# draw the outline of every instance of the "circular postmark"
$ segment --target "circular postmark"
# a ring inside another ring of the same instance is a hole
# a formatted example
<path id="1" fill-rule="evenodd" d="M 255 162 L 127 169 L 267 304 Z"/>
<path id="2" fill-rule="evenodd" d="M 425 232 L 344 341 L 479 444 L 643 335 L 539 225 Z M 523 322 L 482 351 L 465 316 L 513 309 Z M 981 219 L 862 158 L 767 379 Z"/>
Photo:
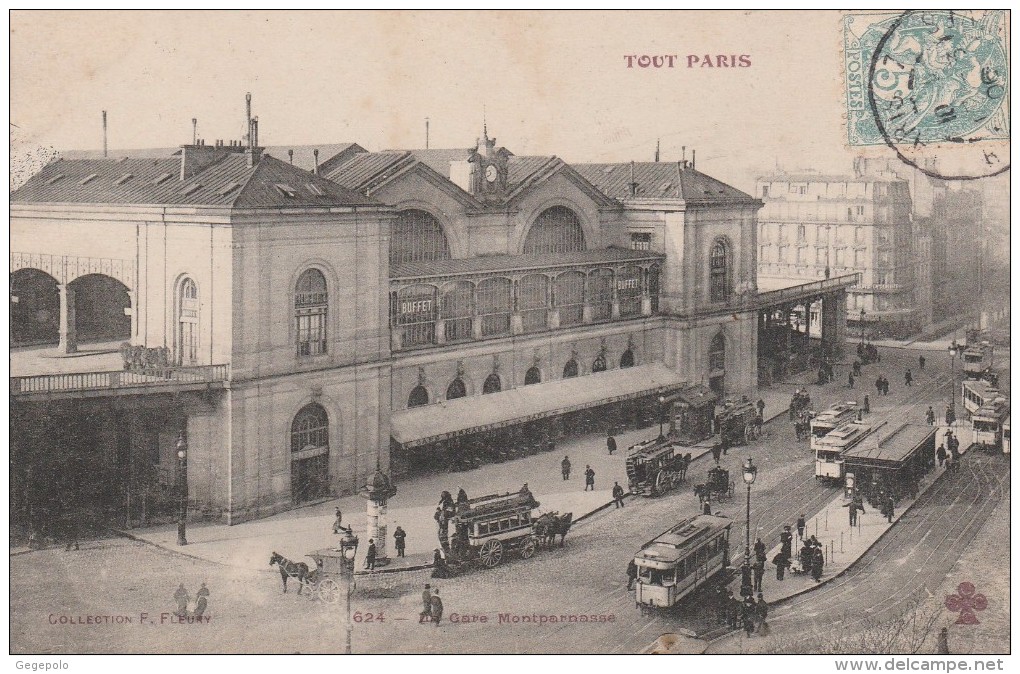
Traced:
<path id="1" fill-rule="evenodd" d="M 902 161 L 932 177 L 947 180 L 970 180 L 997 175 L 1009 170 L 1008 68 L 1003 39 L 1002 13 L 988 12 L 977 17 L 948 10 L 909 11 L 876 24 L 861 37 L 861 51 L 869 56 L 867 98 L 876 128 L 882 139 Z"/>

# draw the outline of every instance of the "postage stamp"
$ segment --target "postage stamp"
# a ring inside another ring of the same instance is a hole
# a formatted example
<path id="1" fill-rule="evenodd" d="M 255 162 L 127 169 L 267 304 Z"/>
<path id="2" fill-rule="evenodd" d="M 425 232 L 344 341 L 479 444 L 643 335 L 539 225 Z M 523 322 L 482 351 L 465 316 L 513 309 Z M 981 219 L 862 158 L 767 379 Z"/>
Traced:
<path id="1" fill-rule="evenodd" d="M 1009 140 L 1008 71 L 1006 47 L 1007 19 L 1003 11 L 970 11 L 933 10 L 907 12 L 902 14 L 878 13 L 849 14 L 844 17 L 843 32 L 847 140 L 849 147 L 890 146 L 903 160 L 913 164 L 919 156 L 940 154 L 967 154 L 967 161 L 950 162 L 967 175 L 939 177 L 975 178 L 1004 171 L 1009 161 L 987 149 L 987 145 Z"/>

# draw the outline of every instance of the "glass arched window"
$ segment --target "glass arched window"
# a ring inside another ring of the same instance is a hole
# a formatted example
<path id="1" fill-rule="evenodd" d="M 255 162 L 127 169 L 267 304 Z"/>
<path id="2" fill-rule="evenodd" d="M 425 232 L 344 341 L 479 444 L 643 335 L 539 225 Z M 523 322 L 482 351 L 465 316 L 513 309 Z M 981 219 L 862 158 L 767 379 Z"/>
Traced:
<path id="1" fill-rule="evenodd" d="M 523 278 L 519 283 L 518 308 L 522 318 L 523 330 L 529 332 L 545 330 L 548 324 L 547 319 L 548 311 L 547 307 L 548 279 L 545 275 L 535 274 Z"/>
<path id="2" fill-rule="evenodd" d="M 294 418 L 291 429 L 291 451 L 296 452 L 324 448 L 328 450 L 329 440 L 329 425 L 328 414 L 322 406 L 316 403 L 310 403 L 301 409 Z"/>
<path id="3" fill-rule="evenodd" d="M 529 230 L 524 243 L 523 252 L 527 254 L 552 253 L 564 253 L 582 251 L 586 249 L 583 230 L 579 220 L 573 211 L 563 206 L 554 206 L 542 212 L 536 219 Z"/>
<path id="4" fill-rule="evenodd" d="M 483 394 L 487 394 L 499 392 L 501 391 L 501 378 L 495 373 L 491 373 L 486 379 L 483 385 Z"/>
<path id="5" fill-rule="evenodd" d="M 559 312 L 559 323 L 561 327 L 581 324 L 583 320 L 585 277 L 583 273 L 578 271 L 571 271 L 560 274 L 556 279 L 555 286 L 555 306 Z"/>
<path id="6" fill-rule="evenodd" d="M 477 285 L 476 300 L 477 311 L 481 317 L 481 331 L 483 337 L 505 335 L 510 334 L 511 314 L 511 283 L 509 279 L 501 278 L 490 278 L 482 281 Z"/>
<path id="7" fill-rule="evenodd" d="M 295 290 L 295 313 L 297 344 L 297 355 L 302 356 L 316 355 L 326 353 L 327 347 L 326 327 L 328 296 L 326 279 L 320 270 L 312 268 L 302 273 L 298 280 Z"/>
<path id="8" fill-rule="evenodd" d="M 728 300 L 731 295 L 729 273 L 729 251 L 726 242 L 722 239 L 717 239 L 713 245 L 710 256 L 710 283 L 711 301 L 719 302 Z"/>
<path id="9" fill-rule="evenodd" d="M 537 366 L 531 366 L 526 373 L 524 384 L 527 385 L 536 384 L 541 382 L 541 372 Z"/>
<path id="10" fill-rule="evenodd" d="M 392 225 L 390 243 L 390 264 L 394 265 L 404 263 L 450 259 L 448 242 L 440 224 L 432 215 L 425 211 L 413 209 L 401 212 Z"/>
<path id="11" fill-rule="evenodd" d="M 605 371 L 607 368 L 606 358 L 601 354 L 594 359 L 592 366 L 592 373 Z"/>
<path id="12" fill-rule="evenodd" d="M 628 368 L 634 366 L 635 362 L 634 354 L 632 349 L 629 348 L 621 355 L 619 367 L 622 368 Z"/>
<path id="13" fill-rule="evenodd" d="M 429 395 L 427 389 L 422 385 L 417 385 L 411 392 L 408 399 L 408 408 L 412 408 L 422 406 L 429 404 Z"/>
<path id="14" fill-rule="evenodd" d="M 563 371 L 563 378 L 570 378 L 578 376 L 579 372 L 578 364 L 576 360 L 572 358 L 566 364 Z"/>
<path id="15" fill-rule="evenodd" d="M 446 343 L 471 339 L 473 335 L 474 287 L 469 281 L 457 281 L 442 287 L 441 317 L 444 322 L 444 332 Z"/>
<path id="16" fill-rule="evenodd" d="M 712 340 L 709 351 L 709 367 L 711 372 L 717 372 L 725 370 L 725 339 L 722 333 L 718 333 Z"/>
<path id="17" fill-rule="evenodd" d="M 592 321 L 607 320 L 612 316 L 613 292 L 613 274 L 611 270 L 605 269 L 598 269 L 589 274 L 588 281 L 589 294 L 588 303 L 591 308 Z"/>
<path id="18" fill-rule="evenodd" d="M 449 400 L 465 397 L 467 395 L 466 386 L 463 380 L 458 377 L 453 380 L 448 387 L 446 393 L 446 399 Z"/>
<path id="19" fill-rule="evenodd" d="M 192 278 L 184 278 L 181 283 L 180 288 L 178 327 L 179 360 L 182 365 L 196 364 L 198 355 L 199 317 L 199 302 L 197 286 Z"/>

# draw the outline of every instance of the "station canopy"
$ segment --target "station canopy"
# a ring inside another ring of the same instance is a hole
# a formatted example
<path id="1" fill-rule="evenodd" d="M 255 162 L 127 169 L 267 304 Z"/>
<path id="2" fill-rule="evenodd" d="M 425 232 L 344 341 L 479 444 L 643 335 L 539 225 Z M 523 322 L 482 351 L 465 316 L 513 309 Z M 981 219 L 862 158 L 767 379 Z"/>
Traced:
<path id="1" fill-rule="evenodd" d="M 414 447 L 459 436 L 491 430 L 557 415 L 676 389 L 685 383 L 678 375 L 659 362 L 526 386 L 496 393 L 460 398 L 394 412 L 391 418 L 391 436 L 395 442 L 406 447 Z"/>

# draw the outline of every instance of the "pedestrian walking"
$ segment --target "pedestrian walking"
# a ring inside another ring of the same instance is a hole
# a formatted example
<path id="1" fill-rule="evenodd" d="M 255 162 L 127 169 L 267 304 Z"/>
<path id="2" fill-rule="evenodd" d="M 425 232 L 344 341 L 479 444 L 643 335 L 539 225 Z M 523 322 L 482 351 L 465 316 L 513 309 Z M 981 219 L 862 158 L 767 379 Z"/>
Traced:
<path id="1" fill-rule="evenodd" d="M 710 500 L 706 498 L 702 505 L 702 515 L 711 515 L 712 513 Z"/>
<path id="2" fill-rule="evenodd" d="M 208 597 L 210 596 L 210 592 L 207 587 L 206 583 L 203 582 L 196 596 L 197 601 L 195 610 L 193 611 L 192 615 L 199 617 L 203 616 L 208 606 Z"/>
<path id="3" fill-rule="evenodd" d="M 791 528 L 789 525 L 785 525 L 784 530 L 781 535 L 781 553 L 786 556 L 792 558 L 792 541 L 793 537 L 791 532 Z"/>
<path id="4" fill-rule="evenodd" d="M 754 550 L 755 558 L 764 561 L 766 560 L 766 546 L 759 536 L 756 541 L 754 545 Z"/>
<path id="5" fill-rule="evenodd" d="M 738 629 L 740 625 L 740 621 L 742 610 L 742 603 L 740 598 L 734 595 L 729 597 L 728 621 L 731 629 Z"/>
<path id="6" fill-rule="evenodd" d="M 947 453 L 944 444 L 940 443 L 940 444 L 936 451 L 936 456 L 940 469 L 946 461 Z"/>
<path id="7" fill-rule="evenodd" d="M 857 522 L 857 515 L 858 511 L 863 513 L 864 509 L 861 501 L 855 496 L 850 503 L 845 504 L 841 507 L 849 507 L 849 522 L 850 526 L 856 526 Z"/>
<path id="8" fill-rule="evenodd" d="M 569 480 L 570 473 L 571 469 L 571 463 L 568 456 L 565 455 L 561 463 L 561 469 L 563 480 L 565 481 Z"/>
<path id="9" fill-rule="evenodd" d="M 751 596 L 747 596 L 742 603 L 741 617 L 742 625 L 748 637 L 750 637 L 754 631 L 755 611 L 756 605 L 754 600 Z"/>
<path id="10" fill-rule="evenodd" d="M 905 371 L 904 380 L 906 387 L 912 387 L 912 374 L 910 368 Z"/>
<path id="11" fill-rule="evenodd" d="M 637 566 L 634 560 L 632 558 L 628 565 L 626 573 L 627 573 L 628 580 L 627 591 L 631 590 L 637 578 L 638 572 Z"/>
<path id="12" fill-rule="evenodd" d="M 919 364 L 919 371 L 923 371 L 925 366 L 926 360 L 924 356 L 920 355 L 918 360 Z"/>
<path id="13" fill-rule="evenodd" d="M 333 534 L 339 534 L 344 531 L 346 531 L 342 524 L 343 515 L 341 510 L 338 506 L 335 510 L 335 521 L 333 525 Z"/>
<path id="14" fill-rule="evenodd" d="M 177 615 L 183 617 L 187 615 L 187 606 L 190 600 L 190 596 L 182 582 L 174 594 L 174 598 L 177 605 Z"/>
<path id="15" fill-rule="evenodd" d="M 434 587 L 431 599 L 431 615 L 433 623 L 437 627 L 439 626 L 443 612 L 443 603 L 439 596 L 439 589 Z"/>
<path id="16" fill-rule="evenodd" d="M 776 575 L 777 581 L 783 581 L 784 579 L 786 569 L 790 564 L 790 560 L 789 556 L 785 556 L 781 551 L 773 558 L 773 562 L 776 566 Z"/>
<path id="17" fill-rule="evenodd" d="M 406 532 L 402 529 L 400 525 L 397 525 L 394 534 L 394 538 L 397 557 L 405 557 L 405 546 Z"/>
<path id="18" fill-rule="evenodd" d="M 717 624 L 726 624 L 727 613 L 729 600 L 731 593 L 724 585 L 718 585 L 715 592 L 716 620 Z"/>
<path id="19" fill-rule="evenodd" d="M 895 504 L 892 495 L 886 495 L 883 501 L 882 514 L 886 516 L 888 523 L 892 523 L 894 515 L 894 510 Z"/>
<path id="20" fill-rule="evenodd" d="M 624 507 L 623 499 L 624 495 L 624 489 L 617 483 L 619 482 L 614 482 L 614 486 L 612 490 L 612 496 L 617 508 Z"/>
<path id="21" fill-rule="evenodd" d="M 935 414 L 933 410 L 932 406 L 929 405 L 926 412 L 926 421 L 929 426 L 933 426 L 935 422 Z"/>
<path id="22" fill-rule="evenodd" d="M 803 541 L 806 525 L 806 518 L 804 514 L 801 514 L 797 520 L 796 525 L 798 538 Z"/>
<path id="23" fill-rule="evenodd" d="M 763 597 L 763 595 L 760 591 L 757 595 L 757 601 L 755 607 L 755 614 L 758 633 L 763 636 L 767 636 L 769 629 L 768 630 L 767 617 L 769 608 Z"/>
<path id="24" fill-rule="evenodd" d="M 951 405 L 947 407 L 945 413 L 945 420 L 947 426 L 952 426 L 956 419 L 954 410 Z"/>
<path id="25" fill-rule="evenodd" d="M 595 471 L 588 464 L 586 467 L 585 476 L 586 480 L 585 485 L 585 490 L 586 492 L 590 486 L 592 491 L 596 490 L 595 489 Z"/>
<path id="26" fill-rule="evenodd" d="M 607 432 L 607 438 L 606 443 L 608 452 L 610 456 L 617 450 L 617 445 L 616 440 L 611 431 Z"/>
<path id="27" fill-rule="evenodd" d="M 422 594 L 422 602 L 423 608 L 420 614 L 419 624 L 431 622 L 431 601 L 432 593 L 430 584 L 426 583 Z"/>
<path id="28" fill-rule="evenodd" d="M 816 582 L 820 582 L 824 566 L 824 553 L 821 547 L 814 548 L 813 557 L 811 565 L 811 571 L 812 577 Z"/>
<path id="29" fill-rule="evenodd" d="M 761 592 L 763 580 L 765 565 L 764 559 L 756 559 L 752 566 L 753 578 L 753 588 L 755 592 Z"/>
<path id="30" fill-rule="evenodd" d="M 849 373 L 848 376 L 848 387 L 851 389 L 855 388 L 854 387 L 855 379 L 853 373 Z"/>
<path id="31" fill-rule="evenodd" d="M 756 408 L 758 412 L 758 416 L 764 421 L 764 415 L 765 403 L 763 399 L 759 398 L 756 404 Z"/>
<path id="32" fill-rule="evenodd" d="M 374 570 L 376 561 L 377 549 L 373 539 L 370 539 L 368 548 L 367 548 L 365 568 L 369 570 Z"/>
<path id="33" fill-rule="evenodd" d="M 883 390 L 882 381 L 882 376 L 880 375 L 876 378 L 875 383 L 876 390 L 878 395 L 881 395 Z"/>
<path id="34" fill-rule="evenodd" d="M 467 494 L 463 487 L 459 487 L 456 502 L 457 506 L 460 506 L 462 504 L 466 505 L 470 501 Z"/>
<path id="35" fill-rule="evenodd" d="M 870 413 L 870 399 L 867 393 L 864 397 L 863 407 L 863 411 L 866 413 Z"/>

